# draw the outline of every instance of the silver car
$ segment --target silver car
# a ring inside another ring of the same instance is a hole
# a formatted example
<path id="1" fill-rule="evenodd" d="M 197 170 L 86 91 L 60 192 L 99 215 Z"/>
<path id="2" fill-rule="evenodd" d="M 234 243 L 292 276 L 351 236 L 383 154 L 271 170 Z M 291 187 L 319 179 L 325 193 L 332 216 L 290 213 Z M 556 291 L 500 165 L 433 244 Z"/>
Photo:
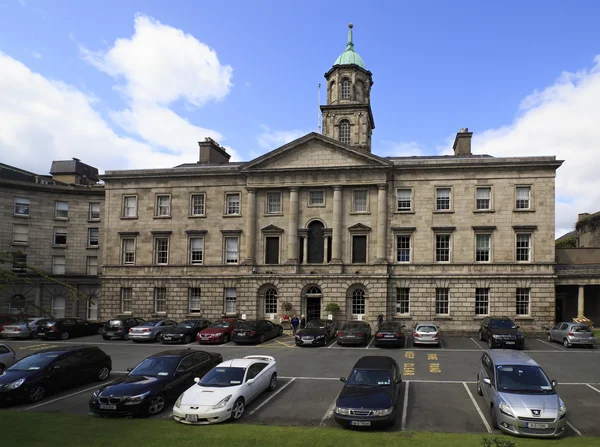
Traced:
<path id="1" fill-rule="evenodd" d="M 146 321 L 139 326 L 131 328 L 129 331 L 129 339 L 135 342 L 144 341 L 156 341 L 160 342 L 162 339 L 162 335 L 165 330 L 171 327 L 177 326 L 176 322 L 172 320 L 162 319 L 156 319 L 154 320 Z"/>
<path id="2" fill-rule="evenodd" d="M 15 363 L 16 363 L 16 355 L 14 350 L 9 346 L 5 344 L 0 344 L 0 374 Z"/>
<path id="3" fill-rule="evenodd" d="M 25 320 L 21 320 L 6 326 L 5 325 L 1 334 L 3 338 L 18 338 L 22 339 L 31 338 L 36 338 L 38 335 L 38 328 L 44 325 L 49 321 L 45 318 L 28 318 Z"/>
<path id="4" fill-rule="evenodd" d="M 561 322 L 548 332 L 547 337 L 548 341 L 561 343 L 567 348 L 573 346 L 586 346 L 593 348 L 595 344 L 595 339 L 594 334 L 591 328 L 585 324 L 565 322 Z"/>
<path id="5" fill-rule="evenodd" d="M 557 437 L 564 434 L 567 417 L 567 408 L 556 392 L 556 381 L 548 379 L 542 368 L 532 358 L 520 351 L 499 350 L 495 351 L 490 350 L 485 352 L 481 358 L 477 380 L 477 391 L 479 395 L 483 396 L 494 428 L 516 435 L 540 437 Z"/>
<path id="6" fill-rule="evenodd" d="M 425 322 L 423 323 L 418 323 L 415 327 L 413 335 L 413 345 L 424 344 L 429 344 L 434 345 L 441 346 L 441 337 L 439 329 L 435 323 L 429 322 Z"/>

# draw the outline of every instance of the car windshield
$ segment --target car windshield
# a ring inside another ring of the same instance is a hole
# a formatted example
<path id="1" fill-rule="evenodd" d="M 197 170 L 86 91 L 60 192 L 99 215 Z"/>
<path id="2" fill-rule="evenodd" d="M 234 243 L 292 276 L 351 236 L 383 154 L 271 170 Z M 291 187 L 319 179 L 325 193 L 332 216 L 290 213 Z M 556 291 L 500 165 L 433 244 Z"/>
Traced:
<path id="1" fill-rule="evenodd" d="M 56 324 L 56 322 L 54 321 L 47 321 L 46 324 L 46 326 L 50 327 Z"/>
<path id="2" fill-rule="evenodd" d="M 111 326 L 121 326 L 122 322 L 121 320 L 109 320 L 108 325 Z"/>
<path id="3" fill-rule="evenodd" d="M 309 328 L 320 329 L 324 329 L 326 326 L 326 321 L 322 320 L 312 320 L 308 322 L 305 327 L 308 329 Z"/>
<path id="4" fill-rule="evenodd" d="M 197 321 L 186 321 L 181 323 L 180 323 L 176 326 L 179 328 L 185 328 L 190 329 L 192 328 L 196 325 Z"/>
<path id="5" fill-rule="evenodd" d="M 348 330 L 359 330 L 363 329 L 363 323 L 359 322 L 349 322 L 345 324 L 344 323 L 343 329 Z"/>
<path id="6" fill-rule="evenodd" d="M 226 328 L 230 326 L 230 322 L 226 321 L 220 321 L 214 323 L 209 327 L 214 328 Z"/>
<path id="7" fill-rule="evenodd" d="M 256 327 L 257 323 L 252 321 L 243 321 L 236 323 L 235 327 L 241 329 L 253 329 Z"/>
<path id="8" fill-rule="evenodd" d="M 573 332 L 586 332 L 591 333 L 592 331 L 590 327 L 586 326 L 573 326 L 572 329 Z"/>
<path id="9" fill-rule="evenodd" d="M 38 354 L 27 357 L 18 362 L 8 369 L 8 371 L 34 371 L 39 370 L 45 367 L 56 358 L 57 358 L 59 354 L 54 353 L 50 354 Z"/>
<path id="10" fill-rule="evenodd" d="M 140 324 L 139 326 L 152 327 L 157 325 L 161 320 L 150 320 L 152 321 L 147 321 Z"/>
<path id="11" fill-rule="evenodd" d="M 539 366 L 521 365 L 498 365 L 496 369 L 497 373 L 498 387 L 499 391 L 521 393 L 519 392 L 534 393 L 550 393 L 554 391 L 551 383 L 543 371 Z"/>
<path id="12" fill-rule="evenodd" d="M 379 386 L 391 386 L 391 376 L 388 370 L 376 370 L 354 369 L 346 382 L 349 386 L 368 386 L 372 387 Z"/>
<path id="13" fill-rule="evenodd" d="M 417 332 L 430 333 L 437 332 L 437 328 L 435 326 L 425 325 L 423 326 L 418 326 L 416 330 Z"/>
<path id="14" fill-rule="evenodd" d="M 379 330 L 382 331 L 400 331 L 400 325 L 395 323 L 384 323 L 380 326 Z"/>
<path id="15" fill-rule="evenodd" d="M 234 367 L 216 367 L 206 374 L 198 384 L 199 386 L 208 387 L 224 387 L 237 386 L 242 384 L 245 374 L 246 368 Z"/>
<path id="16" fill-rule="evenodd" d="M 490 327 L 496 329 L 516 329 L 516 327 L 514 323 L 510 320 L 491 320 L 490 323 Z"/>
<path id="17" fill-rule="evenodd" d="M 161 376 L 172 376 L 177 365 L 181 358 L 177 357 L 168 356 L 166 357 L 151 357 L 144 360 L 129 373 L 129 376 L 152 376 L 156 377 Z"/>

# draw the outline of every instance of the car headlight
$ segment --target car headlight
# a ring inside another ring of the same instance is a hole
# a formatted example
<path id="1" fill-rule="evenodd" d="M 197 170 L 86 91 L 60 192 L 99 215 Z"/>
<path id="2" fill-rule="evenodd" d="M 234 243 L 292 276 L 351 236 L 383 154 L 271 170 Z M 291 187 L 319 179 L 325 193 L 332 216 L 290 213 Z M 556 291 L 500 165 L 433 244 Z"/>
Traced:
<path id="1" fill-rule="evenodd" d="M 182 393 L 178 398 L 175 403 L 174 406 L 178 408 L 182 406 L 181 405 L 182 399 L 185 393 Z"/>
<path id="2" fill-rule="evenodd" d="M 501 400 L 499 402 L 499 406 L 500 412 L 508 416 L 513 418 L 515 417 L 513 412 L 510 406 L 505 402 Z"/>
<path id="3" fill-rule="evenodd" d="M 16 389 L 22 385 L 25 381 L 25 379 L 23 378 L 11 383 L 6 387 L 10 390 L 12 390 Z"/>
<path id="4" fill-rule="evenodd" d="M 319 335 L 315 336 L 315 339 L 320 339 L 325 337 L 325 335 Z"/>
<path id="5" fill-rule="evenodd" d="M 350 409 L 348 408 L 343 408 L 335 406 L 335 412 L 342 415 L 350 415 Z"/>
<path id="6" fill-rule="evenodd" d="M 149 391 L 142 394 L 134 396 L 129 397 L 124 403 L 124 405 L 136 405 L 141 403 L 150 393 L 150 391 Z"/>
<path id="7" fill-rule="evenodd" d="M 501 338 L 501 335 L 495 334 L 493 334 L 492 337 L 495 338 Z"/>
<path id="8" fill-rule="evenodd" d="M 300 339 L 301 339 L 301 335 L 297 334 L 295 337 L 295 338 Z"/>
<path id="9" fill-rule="evenodd" d="M 565 415 L 567 411 L 567 410 L 566 406 L 562 400 L 559 400 L 560 404 L 559 409 L 559 414 L 561 417 Z"/>
<path id="10" fill-rule="evenodd" d="M 229 395 L 223 399 L 211 408 L 214 409 L 219 409 L 225 407 L 229 401 L 231 399 L 232 395 Z"/>
<path id="11" fill-rule="evenodd" d="M 216 333 L 215 332 L 214 337 L 219 337 L 224 334 L 222 333 Z"/>
<path id="12" fill-rule="evenodd" d="M 389 408 L 380 410 L 374 410 L 373 413 L 374 416 L 386 416 L 392 413 L 393 409 L 393 407 Z"/>
<path id="13" fill-rule="evenodd" d="M 93 392 L 93 396 L 94 398 L 98 398 L 98 397 L 101 392 L 101 390 L 97 390 Z"/>

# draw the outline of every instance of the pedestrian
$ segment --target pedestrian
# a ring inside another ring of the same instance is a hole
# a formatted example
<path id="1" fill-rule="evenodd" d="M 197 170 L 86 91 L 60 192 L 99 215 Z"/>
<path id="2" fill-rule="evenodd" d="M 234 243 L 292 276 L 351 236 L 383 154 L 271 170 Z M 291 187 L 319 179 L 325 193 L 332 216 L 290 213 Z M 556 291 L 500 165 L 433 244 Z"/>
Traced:
<path id="1" fill-rule="evenodd" d="M 293 315 L 293 316 L 291 320 L 292 331 L 292 335 L 295 336 L 297 332 L 299 324 L 300 323 L 299 320 L 296 315 Z"/>
<path id="2" fill-rule="evenodd" d="M 380 327 L 383 322 L 384 317 L 382 313 L 381 312 L 378 316 L 378 326 Z"/>
<path id="3" fill-rule="evenodd" d="M 300 328 L 303 329 L 305 328 L 306 324 L 306 320 L 305 315 L 302 315 L 301 317 L 300 324 Z"/>

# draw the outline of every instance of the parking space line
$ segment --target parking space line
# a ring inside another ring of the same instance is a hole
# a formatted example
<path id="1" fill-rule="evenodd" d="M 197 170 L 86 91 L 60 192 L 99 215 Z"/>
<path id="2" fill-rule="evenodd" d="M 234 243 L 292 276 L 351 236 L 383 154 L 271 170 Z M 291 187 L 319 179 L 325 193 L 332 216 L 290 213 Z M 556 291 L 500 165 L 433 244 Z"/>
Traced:
<path id="1" fill-rule="evenodd" d="M 407 345 L 407 342 L 408 338 L 406 335 L 404 338 L 404 345 L 403 349 L 406 349 Z"/>
<path id="2" fill-rule="evenodd" d="M 540 339 L 535 339 L 538 341 L 548 346 L 552 347 L 555 351 L 559 351 L 563 352 L 567 350 L 561 346 L 560 346 L 557 344 L 552 344 Z"/>
<path id="3" fill-rule="evenodd" d="M 259 410 L 271 400 L 284 390 L 287 387 L 297 379 L 293 378 L 291 380 L 276 391 L 268 398 L 264 401 L 258 406 L 249 413 L 251 416 Z"/>
<path id="4" fill-rule="evenodd" d="M 375 339 L 375 337 L 372 337 L 371 341 L 369 343 L 365 349 L 369 349 L 369 348 Z"/>
<path id="5" fill-rule="evenodd" d="M 105 384 L 99 384 L 93 387 L 78 391 L 77 392 L 48 401 L 29 407 L 23 409 L 18 411 L 28 411 L 46 405 L 62 400 L 72 397 L 85 392 L 98 389 L 103 386 L 108 385 L 114 382 L 114 381 L 109 382 L 111 383 Z"/>
<path id="6" fill-rule="evenodd" d="M 589 384 L 586 384 L 588 387 L 599 393 L 600 393 L 600 390 L 594 387 Z"/>
<path id="7" fill-rule="evenodd" d="M 341 380 L 337 377 L 299 377 L 283 376 L 279 376 L 280 379 L 285 379 L 304 380 L 336 380 L 334 381 Z"/>
<path id="8" fill-rule="evenodd" d="M 463 385 L 468 394 L 478 413 L 487 431 L 491 434 L 492 432 L 491 428 L 484 416 L 482 412 L 473 395 L 469 389 L 466 382 L 463 382 Z"/>
<path id="9" fill-rule="evenodd" d="M 580 438 L 582 435 L 582 433 L 576 428 L 567 420 L 566 423 Z"/>
<path id="10" fill-rule="evenodd" d="M 338 397 L 339 397 L 339 392 L 338 394 L 326 412 L 321 419 L 320 424 L 321 427 L 322 426 L 326 423 L 324 422 L 331 417 L 334 411 Z"/>
<path id="11" fill-rule="evenodd" d="M 411 382 L 408 380 L 404 382 L 406 383 L 405 390 L 403 405 L 401 423 L 401 430 L 404 431 L 406 430 L 407 410 L 408 406 L 409 384 Z"/>
<path id="12" fill-rule="evenodd" d="M 481 350 L 485 350 L 474 338 L 470 337 L 470 338 L 480 349 Z"/>
<path id="13" fill-rule="evenodd" d="M 273 339 L 274 342 L 275 340 L 275 342 L 280 344 L 286 347 L 291 348 L 295 347 L 296 346 L 291 346 L 286 343 L 278 341 L 279 340 Z"/>

